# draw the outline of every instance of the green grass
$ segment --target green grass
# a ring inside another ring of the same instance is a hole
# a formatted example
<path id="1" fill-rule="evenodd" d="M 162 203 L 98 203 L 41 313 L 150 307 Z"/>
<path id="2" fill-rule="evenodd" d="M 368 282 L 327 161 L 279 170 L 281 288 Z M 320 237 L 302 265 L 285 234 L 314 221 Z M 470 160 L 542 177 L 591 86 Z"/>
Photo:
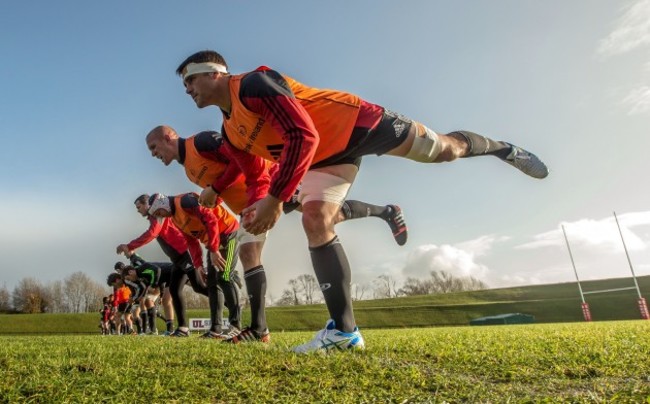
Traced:
<path id="1" fill-rule="evenodd" d="M 366 351 L 299 356 L 289 352 L 289 347 L 312 337 L 312 332 L 273 332 L 271 344 L 230 345 L 196 338 L 178 339 L 158 337 L 103 336 L 0 336 L 0 402 L 242 402 L 323 403 L 372 402 L 650 402 L 650 322 L 641 320 L 588 323 L 539 324 L 514 326 L 420 328 L 415 329 L 363 330 L 367 346 Z"/>

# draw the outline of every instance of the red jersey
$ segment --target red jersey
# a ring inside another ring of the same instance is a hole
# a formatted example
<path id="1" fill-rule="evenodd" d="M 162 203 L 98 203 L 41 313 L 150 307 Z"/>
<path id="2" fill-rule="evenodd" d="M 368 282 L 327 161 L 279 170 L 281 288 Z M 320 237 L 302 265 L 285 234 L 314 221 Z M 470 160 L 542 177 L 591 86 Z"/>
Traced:
<path id="1" fill-rule="evenodd" d="M 179 254 L 183 254 L 189 248 L 181 232 L 175 226 L 169 218 L 165 218 L 160 221 L 149 214 L 147 218 L 150 224 L 148 229 L 141 235 L 127 244 L 129 250 L 134 250 L 147 244 L 156 238 L 164 252 L 171 258 L 169 247 Z"/>
<path id="2" fill-rule="evenodd" d="M 210 252 L 216 252 L 219 248 L 221 234 L 229 234 L 237 231 L 239 227 L 237 219 L 226 209 L 222 206 L 218 205 L 214 208 L 208 208 L 201 206 L 198 202 L 198 195 L 195 193 L 188 193 L 182 195 L 170 197 L 172 212 L 172 220 L 176 225 L 184 234 L 188 243 L 201 241 Z M 197 257 L 192 257 L 196 266 L 202 266 L 202 259 L 200 255 Z"/>
<path id="3" fill-rule="evenodd" d="M 234 160 L 232 148 L 224 147 L 222 137 L 216 132 L 202 132 L 194 136 L 184 139 L 179 139 L 179 161 L 184 166 L 188 179 L 202 188 L 210 186 L 214 189 L 233 212 L 239 214 L 244 208 L 261 199 L 267 194 L 270 182 L 269 168 L 274 164 L 254 155 L 238 163 Z"/>
<path id="4" fill-rule="evenodd" d="M 346 149 L 359 115 L 359 111 L 362 100 L 353 94 L 332 90 L 325 90 L 309 87 L 266 67 L 261 67 L 252 72 L 230 77 L 229 88 L 231 99 L 231 109 L 229 114 L 223 113 L 224 134 L 235 148 L 279 163 L 279 168 L 272 178 L 269 193 L 285 202 L 290 199 L 304 175 L 311 165 L 341 152 Z"/>
<path id="5" fill-rule="evenodd" d="M 113 307 L 117 307 L 123 303 L 128 303 L 131 295 L 131 291 L 129 287 L 125 285 L 122 285 L 122 286 L 116 289 L 114 293 Z"/>

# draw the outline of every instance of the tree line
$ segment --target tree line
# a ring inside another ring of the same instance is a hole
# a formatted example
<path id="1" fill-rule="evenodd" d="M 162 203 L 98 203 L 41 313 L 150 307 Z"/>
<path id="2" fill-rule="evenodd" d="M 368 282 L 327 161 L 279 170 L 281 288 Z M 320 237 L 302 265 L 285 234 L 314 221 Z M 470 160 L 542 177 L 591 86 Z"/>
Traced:
<path id="1" fill-rule="evenodd" d="M 105 286 L 94 281 L 83 272 L 75 272 L 62 281 L 58 280 L 44 284 L 34 278 L 23 278 L 11 293 L 5 286 L 0 287 L 0 312 L 7 313 L 75 313 L 99 311 L 102 306 L 102 298 L 110 293 Z M 390 275 L 380 275 L 368 284 L 353 284 L 351 290 L 353 300 L 396 298 L 394 297 L 447 293 L 487 289 L 487 284 L 473 277 L 457 277 L 448 272 L 433 270 L 427 279 L 407 278 L 401 288 L 397 287 L 398 282 Z M 304 274 L 289 280 L 279 299 L 275 300 L 270 296 L 269 301 L 276 306 L 305 305 L 323 303 L 323 298 L 318 283 L 314 275 Z M 206 309 L 209 305 L 206 297 L 196 294 L 187 288 L 183 291 L 188 309 Z"/>
<path id="2" fill-rule="evenodd" d="M 75 272 L 62 280 L 58 280 L 47 283 L 43 283 L 37 279 L 31 277 L 23 278 L 11 292 L 4 285 L 0 290 L 0 312 L 11 313 L 77 313 L 99 311 L 102 306 L 102 298 L 107 295 L 106 287 L 98 283 L 82 272 Z"/>
<path id="3" fill-rule="evenodd" d="M 471 276 L 458 277 L 446 271 L 438 270 L 432 270 L 427 279 L 407 278 L 401 288 L 397 287 L 398 282 L 392 276 L 384 274 L 377 277 L 370 284 L 353 284 L 351 290 L 353 300 L 376 299 L 394 298 L 404 296 L 425 295 L 480 290 L 487 289 L 487 284 L 480 280 Z M 278 306 L 284 306 L 322 303 L 323 299 L 317 280 L 314 275 L 304 274 L 288 281 L 288 288 L 283 290 L 280 298 L 273 303 Z"/>

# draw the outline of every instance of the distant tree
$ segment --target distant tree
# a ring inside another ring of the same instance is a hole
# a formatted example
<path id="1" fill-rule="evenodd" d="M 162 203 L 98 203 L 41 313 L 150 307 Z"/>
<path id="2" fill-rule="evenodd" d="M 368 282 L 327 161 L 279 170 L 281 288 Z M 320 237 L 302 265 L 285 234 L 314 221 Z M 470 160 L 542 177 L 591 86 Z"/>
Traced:
<path id="1" fill-rule="evenodd" d="M 85 312 L 95 312 L 100 310 L 103 306 L 103 297 L 107 296 L 106 290 L 104 286 L 98 283 L 91 280 L 91 283 L 88 291 L 87 292 L 85 306 Z"/>
<path id="2" fill-rule="evenodd" d="M 208 299 L 206 296 L 199 294 L 195 292 L 189 287 L 185 287 L 182 292 L 185 303 L 185 307 L 188 309 L 208 309 L 209 307 Z"/>
<path id="3" fill-rule="evenodd" d="M 3 285 L 0 289 L 0 312 L 4 313 L 12 311 L 11 295 L 5 284 L 3 284 Z"/>
<path id="4" fill-rule="evenodd" d="M 356 283 L 352 285 L 352 300 L 355 301 L 363 300 L 364 295 L 368 288 L 368 284 L 358 284 Z"/>
<path id="5" fill-rule="evenodd" d="M 63 313 L 69 311 L 65 299 L 65 295 L 63 286 L 63 282 L 61 280 L 57 280 L 52 282 L 46 287 L 48 296 L 50 300 L 50 304 L 48 310 L 51 313 Z"/>
<path id="6" fill-rule="evenodd" d="M 63 282 L 64 284 L 63 289 L 69 312 L 78 313 L 98 310 L 102 298 L 104 294 L 104 290 L 103 286 L 99 285 L 83 272 L 78 271 L 65 278 Z"/>
<path id="7" fill-rule="evenodd" d="M 299 277 L 294 279 L 290 279 L 288 283 L 289 287 L 283 290 L 280 298 L 276 301 L 276 305 L 281 306 L 298 305 L 303 304 L 301 297 L 304 293 L 304 289 Z M 305 282 L 309 282 L 307 279 Z"/>
<path id="8" fill-rule="evenodd" d="M 288 306 L 295 305 L 295 297 L 293 293 L 288 289 L 284 289 L 281 296 L 275 303 L 276 306 Z"/>
<path id="9" fill-rule="evenodd" d="M 484 282 L 476 278 L 470 276 L 462 279 L 463 285 L 464 290 L 466 291 L 483 290 L 488 288 L 488 285 Z"/>
<path id="10" fill-rule="evenodd" d="M 374 281 L 376 287 L 374 291 L 375 298 L 392 298 L 397 297 L 396 281 L 389 275 L 384 274 L 377 277 Z"/>
<path id="11" fill-rule="evenodd" d="M 43 313 L 47 308 L 48 304 L 46 292 L 40 282 L 34 278 L 29 277 L 27 278 L 23 278 L 14 289 L 12 296 L 13 301 L 13 305 L 16 311 L 23 313 Z"/>
<path id="12" fill-rule="evenodd" d="M 313 304 L 321 300 L 318 294 L 320 290 L 318 282 L 314 275 L 304 274 L 297 277 L 297 281 L 299 285 L 299 289 L 303 293 L 305 304 Z"/>
<path id="13" fill-rule="evenodd" d="M 431 274 L 432 280 L 436 293 L 447 293 L 465 291 L 485 289 L 488 286 L 483 282 L 471 276 L 465 277 L 455 277 L 450 273 L 443 271 L 432 271 Z"/>
<path id="14" fill-rule="evenodd" d="M 425 295 L 433 293 L 434 289 L 433 284 L 431 280 L 422 280 L 414 278 L 408 277 L 399 292 L 402 295 L 410 296 L 417 295 Z"/>
<path id="15" fill-rule="evenodd" d="M 459 278 L 455 278 L 451 273 L 444 271 L 437 271 L 435 270 L 431 272 L 432 281 L 436 292 L 439 293 L 448 293 L 462 291 L 462 283 Z"/>

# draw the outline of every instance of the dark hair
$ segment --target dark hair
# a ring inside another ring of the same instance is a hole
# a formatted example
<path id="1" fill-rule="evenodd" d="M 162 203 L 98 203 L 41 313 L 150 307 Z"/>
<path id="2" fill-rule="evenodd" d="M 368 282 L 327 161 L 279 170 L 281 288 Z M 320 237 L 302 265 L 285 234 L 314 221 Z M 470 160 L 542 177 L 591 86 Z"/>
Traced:
<path id="1" fill-rule="evenodd" d="M 176 75 L 182 76 L 183 71 L 188 64 L 193 63 L 205 63 L 209 62 L 221 64 L 228 70 L 228 66 L 224 58 L 220 54 L 215 51 L 209 50 L 203 50 L 205 51 L 200 51 L 193 54 L 183 61 L 176 70 Z"/>
<path id="2" fill-rule="evenodd" d="M 143 204 L 147 203 L 150 196 L 147 194 L 142 194 L 135 199 L 134 204 L 139 203 Z"/>
<path id="3" fill-rule="evenodd" d="M 130 265 L 125 265 L 121 270 L 121 272 L 122 278 L 126 278 L 126 275 L 127 277 L 129 271 L 135 269 L 134 267 Z"/>
<path id="4" fill-rule="evenodd" d="M 107 284 L 108 286 L 112 286 L 118 279 L 121 279 L 121 275 L 117 273 L 112 273 L 108 275 L 107 280 Z"/>
<path id="5" fill-rule="evenodd" d="M 126 265 L 122 262 L 116 262 L 114 266 L 114 270 L 118 271 L 118 272 L 122 270 L 125 266 Z"/>
<path id="6" fill-rule="evenodd" d="M 155 193 L 149 197 L 148 201 L 148 205 L 151 206 L 156 198 L 157 197 L 160 195 L 157 193 Z"/>

